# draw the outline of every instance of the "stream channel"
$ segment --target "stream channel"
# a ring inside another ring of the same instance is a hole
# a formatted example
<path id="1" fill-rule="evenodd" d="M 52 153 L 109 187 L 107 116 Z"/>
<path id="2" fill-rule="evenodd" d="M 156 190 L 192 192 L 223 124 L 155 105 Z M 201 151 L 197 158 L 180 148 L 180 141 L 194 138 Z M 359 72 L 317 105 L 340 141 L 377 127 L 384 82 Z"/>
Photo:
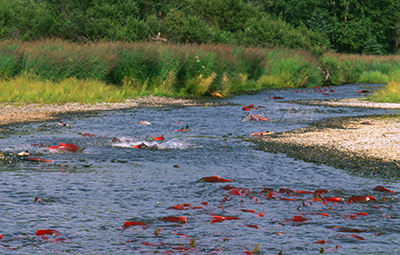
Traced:
<path id="1" fill-rule="evenodd" d="M 281 132 L 304 127 L 315 121 L 333 117 L 381 114 L 399 114 L 398 110 L 300 105 L 289 101 L 304 99 L 329 99 L 364 96 L 360 89 L 376 89 L 377 85 L 346 85 L 332 88 L 325 93 L 291 89 L 266 91 L 217 100 L 227 105 L 200 107 L 149 107 L 71 115 L 62 121 L 69 124 L 69 128 L 61 126 L 56 121 L 20 124 L 13 127 L 13 133 L 0 141 L 0 151 L 18 153 L 24 151 L 53 162 L 18 161 L 14 164 L 0 165 L 0 242 L 0 254 L 247 254 L 260 244 L 260 254 L 400 254 L 400 242 L 399 181 L 352 175 L 344 170 L 290 158 L 283 154 L 274 154 L 256 150 L 256 144 L 250 141 L 251 133 L 266 131 Z M 312 201 L 314 193 L 295 193 L 291 191 L 314 191 L 318 189 L 328 191 L 323 197 L 340 197 L 345 201 L 353 196 L 374 196 L 378 200 L 365 203 L 330 202 Z M 60 143 L 70 143 L 82 147 L 83 151 L 62 153 L 40 145 L 56 146 Z M 247 113 L 267 117 L 269 121 L 245 121 Z M 170 222 L 159 219 L 170 216 L 185 216 L 188 222 Z M 205 182 L 200 179 L 215 175 L 232 182 Z M 395 193 L 386 193 L 372 190 L 376 185 L 383 185 Z M 243 111 L 242 107 L 251 104 L 265 107 L 249 112 Z M 122 228 L 125 221 L 140 222 L 145 224 Z M 56 230 L 49 235 L 36 235 L 36 230 Z M 227 185 L 239 188 L 236 194 L 222 187 Z M 167 209 L 183 203 L 183 210 Z M 158 137 L 163 135 L 165 140 L 153 141 L 151 136 Z M 173 132 L 188 126 L 191 130 L 184 132 Z M 142 143 L 149 148 L 133 148 Z M 285 192 L 278 192 L 281 188 L 293 190 Z M 139 124 L 146 120 L 150 125 Z"/>

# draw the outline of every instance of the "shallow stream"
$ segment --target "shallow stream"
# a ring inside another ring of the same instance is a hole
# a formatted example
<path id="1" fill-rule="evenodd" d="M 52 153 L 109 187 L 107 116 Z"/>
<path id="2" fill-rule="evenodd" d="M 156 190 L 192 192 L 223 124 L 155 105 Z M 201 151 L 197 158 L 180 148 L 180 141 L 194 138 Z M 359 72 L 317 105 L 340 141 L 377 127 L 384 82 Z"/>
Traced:
<path id="1" fill-rule="evenodd" d="M 17 153 L 26 151 L 37 157 L 48 159 L 53 162 L 20 161 L 11 165 L 0 165 L 0 233 L 3 237 L 0 241 L 0 254 L 244 254 L 260 243 L 261 254 L 316 254 L 322 253 L 347 254 L 398 254 L 400 250 L 399 182 L 351 175 L 342 169 L 291 159 L 282 154 L 272 154 L 256 150 L 255 144 L 248 140 L 253 132 L 273 131 L 280 132 L 304 127 L 312 122 L 332 117 L 380 114 L 397 114 L 398 110 L 392 110 L 300 105 L 289 101 L 301 99 L 328 99 L 364 96 L 362 89 L 374 90 L 377 86 L 348 85 L 339 87 L 302 90 L 295 89 L 267 91 L 220 100 L 228 106 L 143 108 L 87 114 L 61 120 L 70 127 L 59 126 L 58 121 L 23 124 L 16 126 L 12 136 L 0 140 L 0 151 Z M 64 152 L 49 149 L 45 146 L 56 146 L 60 143 L 75 144 L 85 150 L 76 152 Z M 328 190 L 319 196 L 341 198 L 343 202 L 327 202 L 313 201 L 315 194 L 302 191 Z M 372 196 L 378 199 L 362 203 L 349 203 L 345 201 L 354 196 Z M 215 174 L 232 182 L 204 182 L 199 180 Z M 168 216 L 185 216 L 188 223 L 159 220 Z M 269 121 L 251 121 L 247 114 L 265 116 Z M 36 230 L 51 229 L 58 231 L 48 235 L 36 235 Z M 125 221 L 139 222 L 147 224 L 122 228 Z M 260 108 L 244 112 L 241 107 L 252 104 Z M 372 190 L 381 184 L 394 193 Z M 239 189 L 231 192 L 221 188 L 228 184 Z M 184 210 L 167 209 L 185 203 Z M 158 137 L 163 135 L 165 140 L 154 141 L 151 136 Z M 148 148 L 134 148 L 144 143 Z M 189 131 L 173 132 L 183 128 Z M 141 120 L 152 124 L 139 124 Z"/>

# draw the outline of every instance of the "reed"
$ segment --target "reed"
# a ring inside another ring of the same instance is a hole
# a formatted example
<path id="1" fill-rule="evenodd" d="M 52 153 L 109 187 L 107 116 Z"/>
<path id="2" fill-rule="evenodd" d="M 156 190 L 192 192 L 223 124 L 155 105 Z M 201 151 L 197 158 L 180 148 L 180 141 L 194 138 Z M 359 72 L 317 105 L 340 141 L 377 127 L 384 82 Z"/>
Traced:
<path id="1" fill-rule="evenodd" d="M 21 72 L 24 73 L 35 75 L 45 80 L 60 81 L 63 79 L 74 77 L 80 79 L 92 79 L 105 80 L 107 75 L 113 67 L 115 57 L 114 53 L 110 48 L 108 44 L 90 45 L 81 45 L 58 40 L 44 40 L 20 45 L 20 49 L 23 53 L 23 59 L 21 65 Z"/>

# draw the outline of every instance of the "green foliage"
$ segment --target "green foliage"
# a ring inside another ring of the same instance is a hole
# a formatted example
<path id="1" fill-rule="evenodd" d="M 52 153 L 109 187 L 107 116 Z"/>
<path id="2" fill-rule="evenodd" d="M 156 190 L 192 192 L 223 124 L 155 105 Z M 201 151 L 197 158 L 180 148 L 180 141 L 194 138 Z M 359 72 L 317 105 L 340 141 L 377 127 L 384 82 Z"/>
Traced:
<path id="1" fill-rule="evenodd" d="M 383 54 L 382 45 L 379 43 L 378 42 L 376 36 L 373 36 L 369 35 L 364 45 L 364 47 L 362 51 L 363 54 L 372 55 L 381 55 Z"/>
<path id="2" fill-rule="evenodd" d="M 162 33 L 167 35 L 168 39 L 176 42 L 195 43 L 205 43 L 210 41 L 212 33 L 212 31 L 203 20 L 195 16 L 187 15 L 189 14 L 173 9 L 169 11 L 163 23 Z"/>
<path id="3" fill-rule="evenodd" d="M 348 61 L 344 61 L 343 66 L 342 73 L 345 82 L 341 84 L 350 83 L 355 83 L 359 81 L 361 75 L 363 70 L 362 71 L 363 66 L 363 62 L 358 61 L 356 60 L 354 61 L 350 60 L 346 60 Z"/>
<path id="4" fill-rule="evenodd" d="M 251 48 L 239 48 L 236 53 L 236 55 L 234 52 L 235 58 L 241 61 L 237 61 L 238 68 L 237 66 L 237 68 L 239 73 L 243 73 L 248 75 L 248 79 L 256 80 L 263 74 L 265 65 L 265 58 L 266 58 L 263 52 L 257 49 Z"/>
<path id="5" fill-rule="evenodd" d="M 372 95 L 367 98 L 368 100 L 376 102 L 387 102 L 385 103 L 392 102 L 400 102 L 400 82 L 398 81 L 390 81 L 387 86 L 382 89 L 377 91 Z"/>
<path id="6" fill-rule="evenodd" d="M 330 52 L 318 58 L 311 52 L 299 49 L 279 48 L 248 48 L 240 46 L 216 45 L 169 44 L 161 42 L 150 42 L 136 43 L 110 42 L 94 43 L 85 45 L 57 40 L 43 40 L 34 42 L 8 41 L 0 41 L 0 78 L 3 82 L 16 80 L 21 77 L 50 84 L 58 84 L 67 81 L 79 81 L 80 87 L 86 81 L 90 81 L 113 85 L 124 95 L 158 95 L 192 97 L 219 95 L 227 96 L 233 93 L 245 91 L 254 91 L 265 88 L 298 87 L 308 87 L 322 85 L 325 78 L 327 83 L 336 85 L 359 82 L 381 83 L 400 80 L 400 56 L 344 55 Z M 48 99 L 62 97 L 55 91 L 53 96 L 45 94 Z M 16 95 L 22 95 L 29 92 L 12 91 Z M 62 93 L 70 93 L 64 89 Z"/>
<path id="7" fill-rule="evenodd" d="M 227 76 L 224 80 L 223 87 L 224 88 L 222 91 L 225 95 L 229 95 L 230 93 L 234 93 L 246 91 L 256 91 L 260 89 L 260 87 L 255 81 L 249 80 L 247 75 L 245 74 L 239 73 L 235 75 L 232 75 L 229 79 Z"/>
<path id="8" fill-rule="evenodd" d="M 124 46 L 117 50 L 117 57 L 118 59 L 115 66 L 111 71 L 108 77 L 111 82 L 115 84 L 120 84 L 124 81 L 125 82 L 136 80 L 140 83 L 146 82 L 151 74 L 152 69 L 152 65 L 157 65 L 156 57 L 152 55 L 146 54 L 144 47 L 141 45 Z"/>
<path id="9" fill-rule="evenodd" d="M 321 58 L 321 66 L 322 70 L 325 75 L 329 74 L 329 78 L 328 83 L 337 85 L 349 83 L 375 81 L 372 83 L 385 83 L 388 81 L 393 80 L 392 77 L 397 77 L 398 70 L 400 70 L 399 62 L 400 60 L 400 56 L 395 55 L 389 56 L 351 55 L 328 53 Z"/>
<path id="10" fill-rule="evenodd" d="M 16 33 L 17 26 L 16 19 L 17 5 L 16 1 L 12 0 L 4 0 L 0 1 L 0 38 L 7 38 L 11 37 L 12 34 Z"/>
<path id="11" fill-rule="evenodd" d="M 74 78 L 66 79 L 60 82 L 44 81 L 28 76 L 21 76 L 5 81 L 0 81 L 0 102 L 14 102 L 37 103 L 61 103 L 76 102 L 85 103 L 108 102 L 120 102 L 138 95 L 130 88 L 119 88 L 105 84 L 105 83 L 93 80 L 79 80 Z"/>
<path id="12" fill-rule="evenodd" d="M 233 33 L 235 33 L 243 30 L 247 21 L 248 20 L 256 15 L 257 10 L 249 5 L 243 0 L 216 0 L 212 1 L 206 0 L 194 0 L 190 10 L 187 10 L 192 14 L 197 15 L 203 18 L 211 27 L 215 27 L 221 30 Z"/>
<path id="13" fill-rule="evenodd" d="M 400 82 L 400 64 L 396 64 L 398 65 L 394 65 L 390 72 L 388 74 L 389 78 L 389 82 L 390 81 Z"/>
<path id="14" fill-rule="evenodd" d="M 398 28 L 400 1 L 396 0 L 366 1 L 351 0 L 345 1 L 315 0 L 288 0 L 266 1 L 222 0 L 147 1 L 143 0 L 89 0 L 85 1 L 75 0 L 0 0 L 0 39 L 8 39 L 31 40 L 57 38 L 86 43 L 102 41 L 125 41 L 129 42 L 149 40 L 161 33 L 161 37 L 173 43 L 220 43 L 255 47 L 278 46 L 307 49 L 319 56 L 331 48 L 336 51 L 349 53 L 384 54 L 396 52 L 398 48 Z"/>
<path id="15" fill-rule="evenodd" d="M 363 61 L 358 61 L 355 59 L 349 58 L 345 60 L 340 58 L 340 56 L 336 54 L 328 54 L 322 57 L 322 69 L 324 73 L 325 77 L 325 83 L 336 85 L 353 83 L 357 82 L 362 72 L 362 68 L 364 64 Z"/>
<path id="16" fill-rule="evenodd" d="M 332 24 L 328 21 L 329 19 L 329 17 L 327 17 L 321 13 L 314 11 L 311 15 L 311 16 L 306 22 L 309 28 L 313 31 L 315 31 L 321 33 L 325 36 L 329 36 L 331 35 L 333 31 Z"/>
<path id="17" fill-rule="evenodd" d="M 340 77 L 341 69 L 341 64 L 339 59 L 337 55 L 329 53 L 324 55 L 321 58 L 321 66 L 322 72 L 324 76 L 324 82 L 326 83 L 335 85 L 342 84 L 345 82 L 341 76 Z"/>
<path id="18" fill-rule="evenodd" d="M 260 4 L 265 11 L 298 28 L 305 24 L 310 29 L 323 34 L 329 38 L 331 47 L 338 52 L 355 53 L 361 53 L 364 48 L 366 38 L 369 35 L 375 36 L 378 44 L 382 45 L 382 50 L 386 53 L 395 52 L 397 47 L 396 40 L 398 33 L 396 29 L 400 16 L 399 10 L 400 2 L 396 0 L 368 1 L 351 0 L 343 1 L 317 0 L 304 0 L 300 1 L 292 0 L 279 0 L 277 1 L 263 1 Z"/>
<path id="19" fill-rule="evenodd" d="M 329 44 L 327 37 L 317 32 L 314 32 L 304 27 L 297 29 L 281 20 L 264 15 L 258 17 L 254 17 L 248 20 L 246 24 L 246 28 L 243 32 L 239 33 L 239 40 L 243 45 L 250 46 L 261 46 L 266 47 L 271 46 L 280 46 L 292 48 L 299 48 L 311 50 L 315 50 L 315 52 L 325 52 L 327 49 Z"/>
<path id="20" fill-rule="evenodd" d="M 298 51 L 300 52 L 295 52 L 279 49 L 267 51 L 267 62 L 264 74 L 258 81 L 262 87 L 267 88 L 276 87 L 280 84 L 285 84 L 286 87 L 308 87 L 320 85 L 322 80 L 318 67 L 318 64 L 309 53 Z"/>
<path id="21" fill-rule="evenodd" d="M 389 82 L 389 76 L 379 71 L 364 71 L 360 76 L 358 82 L 362 83 L 375 84 L 385 84 Z"/>
<path id="22" fill-rule="evenodd" d="M 59 81 L 66 78 L 75 77 L 79 79 L 92 79 L 96 78 L 103 81 L 113 64 L 112 60 L 113 56 L 108 53 L 107 47 L 80 46 L 59 41 L 43 41 L 27 45 L 22 46 L 24 51 L 24 56 L 21 65 L 21 71 L 24 73 L 28 73 L 48 80 Z"/>
<path id="23" fill-rule="evenodd" d="M 20 72 L 21 55 L 18 51 L 13 49 L 9 47 L 0 47 L 0 80 L 3 79 L 8 79 L 14 77 L 16 74 Z"/>
<path id="24" fill-rule="evenodd" d="M 399 65 L 395 59 L 391 59 L 387 57 L 378 58 L 374 56 L 374 57 L 368 59 L 364 61 L 365 65 L 363 69 L 367 71 L 378 71 L 382 73 L 383 74 L 389 74 L 392 70 L 394 68 Z"/>

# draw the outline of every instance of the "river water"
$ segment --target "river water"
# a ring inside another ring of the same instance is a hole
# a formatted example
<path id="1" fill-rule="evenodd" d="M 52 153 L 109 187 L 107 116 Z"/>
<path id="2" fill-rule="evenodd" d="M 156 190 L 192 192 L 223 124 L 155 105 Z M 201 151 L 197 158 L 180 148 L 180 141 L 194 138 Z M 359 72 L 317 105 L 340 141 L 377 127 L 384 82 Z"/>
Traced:
<path id="1" fill-rule="evenodd" d="M 42 122 L 16 126 L 12 136 L 0 140 L 0 151 L 15 152 L 28 151 L 31 155 L 54 161 L 46 162 L 19 161 L 11 165 L 0 165 L 0 233 L 3 237 L 0 241 L 0 254 L 245 254 L 259 243 L 261 254 L 316 254 L 323 253 L 346 254 L 396 254 L 400 252 L 399 196 L 400 186 L 397 180 L 386 180 L 352 175 L 342 169 L 291 159 L 282 154 L 272 154 L 256 150 L 255 144 L 248 140 L 251 133 L 266 131 L 281 132 L 306 126 L 311 122 L 330 117 L 399 113 L 395 110 L 299 105 L 288 101 L 302 99 L 328 99 L 365 96 L 358 91 L 365 88 L 360 85 L 347 85 L 328 89 L 324 94 L 317 89 L 301 90 L 294 89 L 267 91 L 220 100 L 229 106 L 142 108 L 79 115 L 61 121 L 69 124 L 70 128 L 59 126 L 57 122 Z M 340 197 L 345 201 L 354 196 L 373 196 L 378 200 L 361 203 L 311 201 L 315 195 L 299 191 L 328 190 L 322 197 Z M 62 142 L 78 145 L 84 151 L 70 152 L 51 151 L 42 145 L 55 146 Z M 232 182 L 201 182 L 200 178 L 217 175 Z M 188 223 L 161 221 L 166 216 L 185 216 Z M 269 121 L 247 121 L 246 114 L 266 116 Z M 250 104 L 266 107 L 248 112 L 241 108 Z M 51 229 L 58 231 L 50 235 L 35 235 L 36 231 Z M 147 224 L 122 228 L 125 221 L 141 222 Z M 372 190 L 379 185 L 383 185 L 393 193 Z M 229 191 L 221 188 L 228 184 L 241 189 Z M 187 202 L 183 210 L 167 209 Z M 158 137 L 164 134 L 164 141 L 153 141 L 151 136 Z M 185 132 L 173 132 L 188 126 L 190 130 Z M 143 143 L 149 148 L 133 148 Z M 288 192 L 277 192 L 282 188 L 293 190 Z M 235 217 L 240 219 L 220 218 L 214 216 Z M 188 246 L 194 238 L 197 245 Z M 146 120 L 150 125 L 139 124 Z M 284 99 L 270 99 L 278 96 Z M 368 89 L 378 88 L 371 85 Z"/>

